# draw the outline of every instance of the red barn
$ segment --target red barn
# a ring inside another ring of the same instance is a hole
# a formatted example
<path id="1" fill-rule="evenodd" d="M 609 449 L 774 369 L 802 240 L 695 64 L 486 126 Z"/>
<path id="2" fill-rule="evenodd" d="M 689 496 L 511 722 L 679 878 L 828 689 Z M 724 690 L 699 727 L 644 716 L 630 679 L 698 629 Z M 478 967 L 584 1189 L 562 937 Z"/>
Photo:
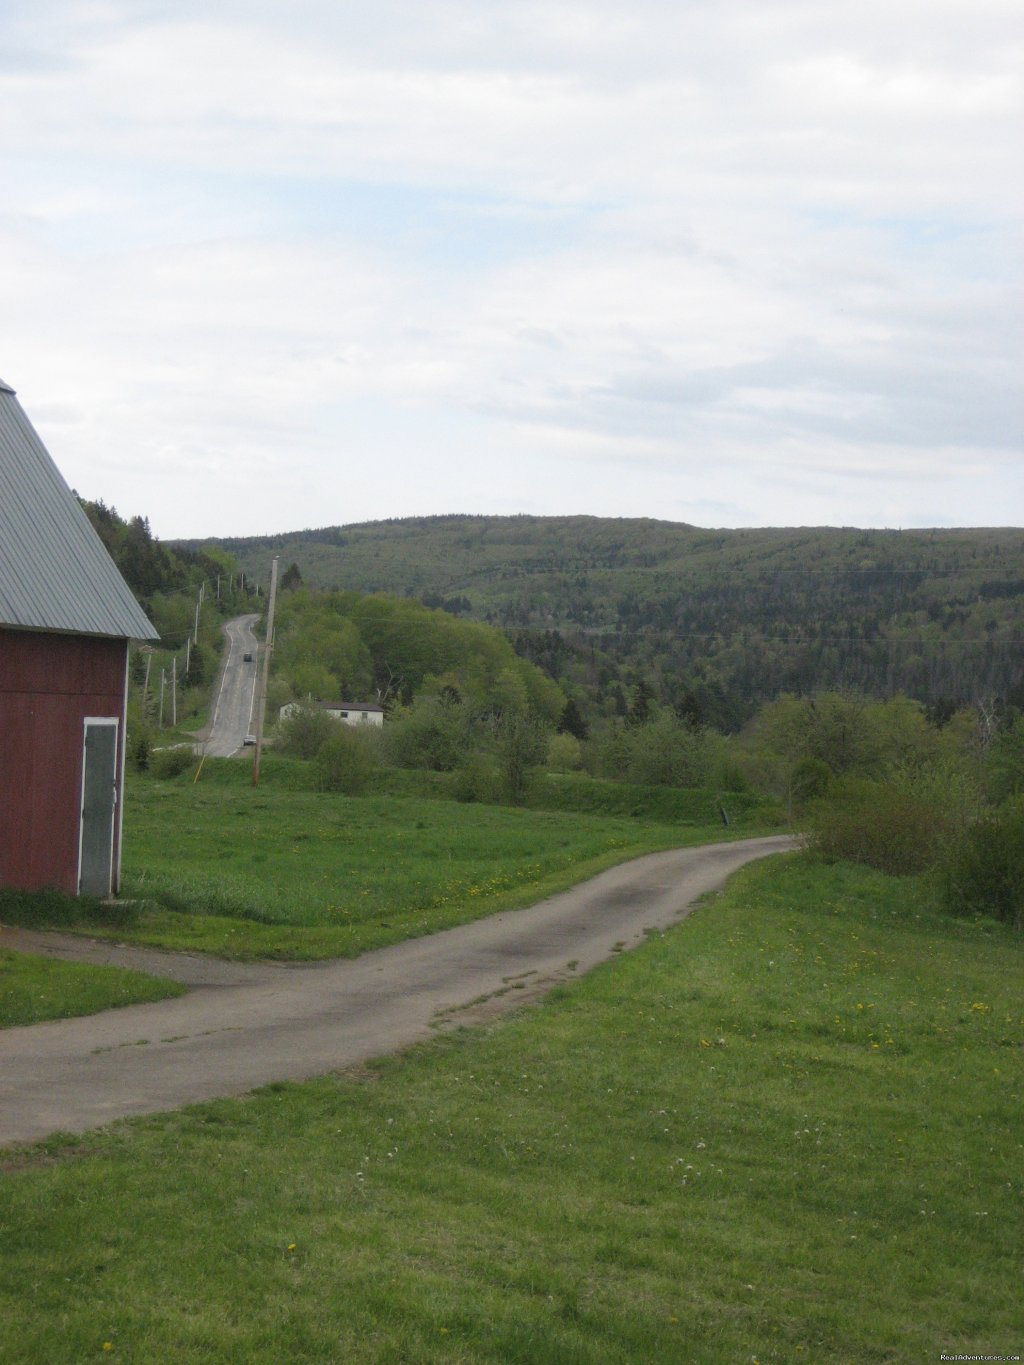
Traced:
<path id="1" fill-rule="evenodd" d="M 28 890 L 52 887 L 68 892 L 106 896 L 118 890 L 129 640 L 156 638 L 153 629 L 9 387 L 0 381 L 0 885 Z"/>

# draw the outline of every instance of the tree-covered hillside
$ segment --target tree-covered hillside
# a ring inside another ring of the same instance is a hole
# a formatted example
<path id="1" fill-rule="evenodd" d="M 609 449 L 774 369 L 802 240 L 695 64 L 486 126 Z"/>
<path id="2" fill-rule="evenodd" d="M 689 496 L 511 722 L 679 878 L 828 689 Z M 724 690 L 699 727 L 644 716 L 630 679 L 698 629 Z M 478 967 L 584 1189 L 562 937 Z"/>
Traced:
<path id="1" fill-rule="evenodd" d="M 733 728 L 763 702 L 783 693 L 843 689 L 884 697 L 901 691 L 938 708 L 986 699 L 1024 705 L 1024 529 L 890 531 L 823 528 L 712 531 L 657 520 L 451 516 L 408 519 L 219 542 L 250 575 L 266 579 L 273 554 L 311 585 L 404 595 L 509 629 L 518 650 L 566 686 L 600 705 L 622 707 L 620 690 L 644 681 L 659 698 L 702 719 Z"/>
<path id="2" fill-rule="evenodd" d="M 230 554 L 214 545 L 189 547 L 164 544 L 153 535 L 147 517 L 136 515 L 126 519 L 101 499 L 96 501 L 79 499 L 81 506 L 128 585 L 162 636 L 187 636 L 194 601 L 206 584 L 213 589 L 211 596 L 221 603 L 225 612 L 249 605 L 245 576 Z"/>
<path id="3" fill-rule="evenodd" d="M 553 723 L 562 715 L 566 699 L 547 675 L 516 654 L 503 632 L 481 623 L 460 620 L 448 613 L 400 598 L 344 592 L 314 592 L 301 587 L 280 594 L 275 634 L 274 675 L 288 684 L 292 697 L 318 699 L 375 697 L 389 709 L 396 704 L 409 704 L 424 690 L 465 699 L 486 710 L 512 694 L 519 696 L 522 706 Z"/>
<path id="4" fill-rule="evenodd" d="M 159 642 L 133 651 L 131 669 L 130 725 L 143 750 L 148 750 L 150 728 L 162 729 L 179 721 L 192 723 L 204 711 L 221 651 L 224 618 L 263 606 L 249 591 L 244 574 L 228 553 L 217 546 L 180 547 L 163 544 L 152 533 L 147 517 L 136 515 L 126 519 L 103 501 L 79 500 L 82 508 L 159 635 Z"/>

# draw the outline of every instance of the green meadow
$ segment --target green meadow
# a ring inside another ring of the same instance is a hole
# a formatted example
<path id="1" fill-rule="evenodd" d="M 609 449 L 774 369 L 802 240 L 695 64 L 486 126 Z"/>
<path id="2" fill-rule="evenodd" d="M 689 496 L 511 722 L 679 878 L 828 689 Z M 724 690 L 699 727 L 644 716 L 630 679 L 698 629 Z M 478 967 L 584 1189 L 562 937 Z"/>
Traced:
<path id="1" fill-rule="evenodd" d="M 704 793 L 673 815 L 646 816 L 643 789 L 633 792 L 639 815 L 503 807 L 438 799 L 436 793 L 386 789 L 357 798 L 303 789 L 309 765 L 276 761 L 265 764 L 265 780 L 254 790 L 247 765 L 226 761 L 206 763 L 198 783 L 187 773 L 167 781 L 135 776 L 128 787 L 124 836 L 122 903 L 116 911 L 48 898 L 0 898 L 0 918 L 165 948 L 209 952 L 232 958 L 312 959 L 347 956 L 535 902 L 614 864 L 661 848 L 719 840 L 726 833 Z M 756 810 L 732 830 L 739 835 L 770 831 Z"/>
<path id="2" fill-rule="evenodd" d="M 799 854 L 750 866 L 682 923 L 519 1012 L 356 1070 L 5 1152 L 0 1189 L 0 1314 L 4 1361 L 399 1362 L 633 1365 L 637 1362 L 908 1362 L 954 1354 L 1020 1352 L 1023 1138 L 1020 1126 L 1024 1034 L 1021 936 L 997 922 L 952 920 L 936 911 L 927 884 L 842 865 L 824 867 Z"/>

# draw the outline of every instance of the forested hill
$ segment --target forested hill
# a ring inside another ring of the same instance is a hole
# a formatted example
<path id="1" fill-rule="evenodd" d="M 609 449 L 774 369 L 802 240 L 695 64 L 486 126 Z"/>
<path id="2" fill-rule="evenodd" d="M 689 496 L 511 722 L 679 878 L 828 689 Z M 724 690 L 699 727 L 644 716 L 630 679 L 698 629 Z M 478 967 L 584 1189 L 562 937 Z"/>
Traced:
<path id="1" fill-rule="evenodd" d="M 664 521 L 566 517 L 447 516 L 396 520 L 298 532 L 271 537 L 217 541 L 250 576 L 267 580 L 272 555 L 280 556 L 282 573 L 294 563 L 306 585 L 403 594 L 506 627 L 522 652 L 562 680 L 597 689 L 644 681 L 665 700 L 728 727 L 755 705 L 781 692 L 849 688 L 884 697 L 900 690 L 933 705 L 991 699 L 1024 706 L 1024 529 L 882 531 L 832 528 L 709 530 Z"/>

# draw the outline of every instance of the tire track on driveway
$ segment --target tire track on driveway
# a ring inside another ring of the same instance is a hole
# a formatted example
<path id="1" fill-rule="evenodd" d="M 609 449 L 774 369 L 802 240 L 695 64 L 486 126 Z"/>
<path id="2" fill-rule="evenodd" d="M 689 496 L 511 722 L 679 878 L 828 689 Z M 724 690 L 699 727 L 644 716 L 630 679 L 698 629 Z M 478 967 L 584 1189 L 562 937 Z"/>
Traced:
<path id="1" fill-rule="evenodd" d="M 500 914 L 364 954 L 357 959 L 305 964 L 238 964 L 55 935 L 4 929 L 0 946 L 131 967 L 184 981 L 193 988 L 184 997 L 71 1019 L 0 1031 L 0 1145 L 37 1141 L 57 1131 L 82 1132 L 128 1116 L 163 1111 L 201 1100 L 242 1094 L 273 1081 L 307 1079 L 362 1062 L 428 1037 L 438 1026 L 471 1022 L 487 1013 L 516 1006 L 681 919 L 699 897 L 721 886 L 730 874 L 749 861 L 798 846 L 788 835 L 659 852 L 612 868 L 589 881 L 528 908 Z"/>

